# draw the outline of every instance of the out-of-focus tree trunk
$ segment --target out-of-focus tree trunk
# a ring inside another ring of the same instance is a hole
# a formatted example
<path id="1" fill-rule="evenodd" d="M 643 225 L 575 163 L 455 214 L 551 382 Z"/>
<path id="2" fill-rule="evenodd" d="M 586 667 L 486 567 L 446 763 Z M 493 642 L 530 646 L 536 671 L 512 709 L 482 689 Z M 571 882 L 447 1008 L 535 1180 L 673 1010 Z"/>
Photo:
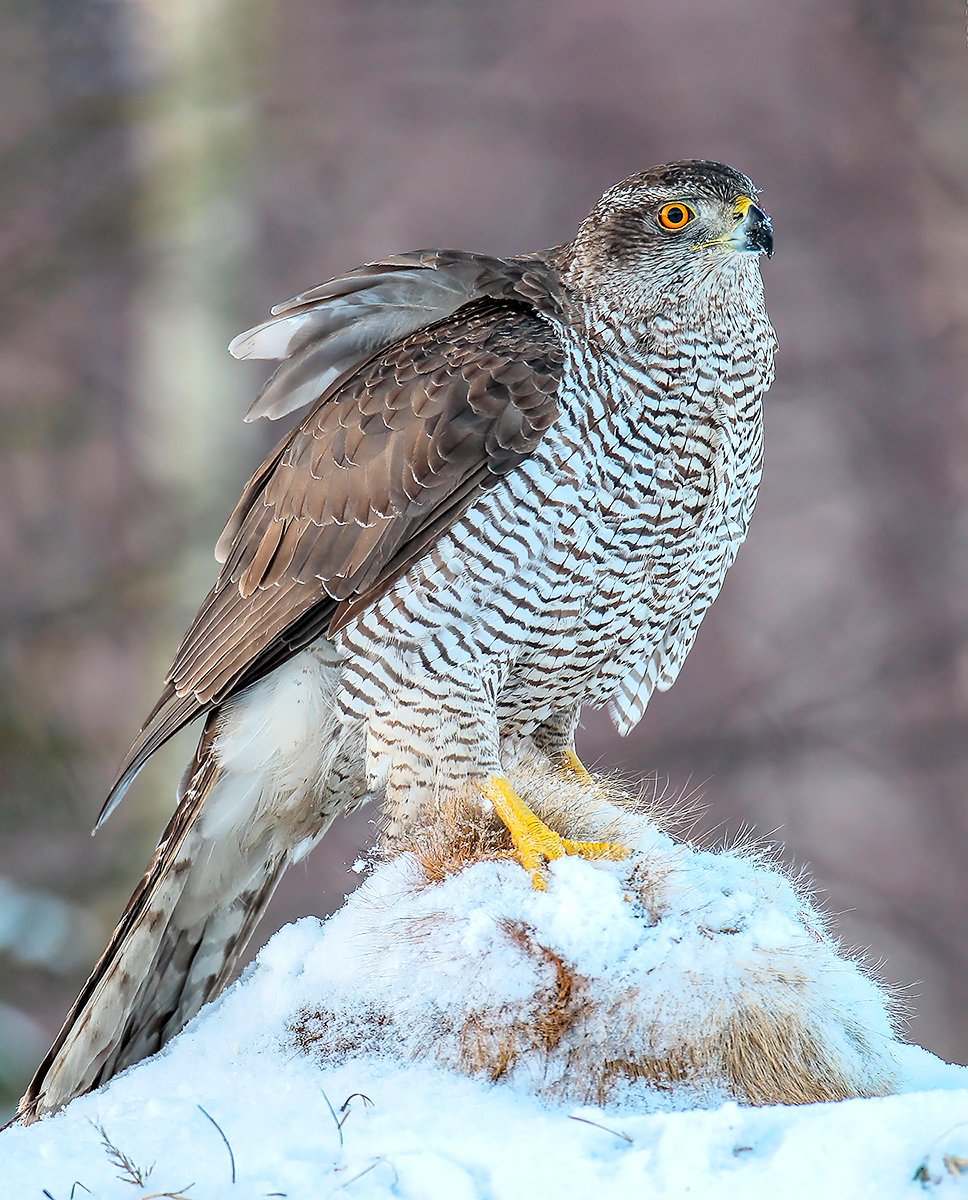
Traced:
<path id="1" fill-rule="evenodd" d="M 673 691 L 655 699 L 640 729 L 624 743 L 592 712 L 582 738 L 585 757 L 669 777 L 673 789 L 705 783 L 709 826 L 778 828 L 790 857 L 811 863 L 850 939 L 886 957 L 888 979 L 921 981 L 915 1037 L 953 1057 L 968 1053 L 968 953 L 963 946 L 968 726 L 968 436 L 964 381 L 968 376 L 968 139 L 963 12 L 941 2 L 795 4 L 545 0 L 533 4 L 371 0 L 45 1 L 0 12 L 0 267 L 0 396 L 5 424 L 0 489 L 0 598 L 4 619 L 0 690 L 4 794 L 0 818 L 0 873 L 21 890 L 0 892 L 1 917 L 25 913 L 8 951 L 0 918 L 0 1045 L 24 1044 L 24 1012 L 52 1031 L 146 860 L 191 743 L 191 733 L 145 773 L 119 814 L 93 843 L 86 836 L 119 756 L 154 698 L 178 636 L 213 577 L 212 545 L 241 485 L 280 430 L 239 421 L 265 371 L 225 356 L 227 339 L 299 288 L 389 251 L 438 244 L 507 252 L 563 241 L 605 185 L 651 163 L 686 156 L 722 157 L 754 175 L 776 220 L 777 257 L 763 269 L 782 351 L 768 403 L 766 477 L 751 535 Z M 343 868 L 369 836 L 366 814 L 336 826 L 315 856 L 285 879 L 262 933 L 287 916 L 331 908 L 353 881 Z M 49 930 L 33 960 L 18 929 Z"/>

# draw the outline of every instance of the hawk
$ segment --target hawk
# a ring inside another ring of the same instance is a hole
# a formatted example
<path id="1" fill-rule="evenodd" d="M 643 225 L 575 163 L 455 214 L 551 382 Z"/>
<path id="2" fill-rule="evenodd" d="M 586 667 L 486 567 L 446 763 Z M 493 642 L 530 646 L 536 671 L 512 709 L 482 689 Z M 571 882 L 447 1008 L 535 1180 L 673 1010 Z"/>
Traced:
<path id="1" fill-rule="evenodd" d="M 218 542 L 219 575 L 178 649 L 161 696 L 126 758 L 100 818 L 106 818 L 152 753 L 188 722 L 203 719 L 199 745 L 179 787 L 177 808 L 106 949 L 21 1102 L 19 1117 L 34 1120 L 158 1049 L 224 984 L 284 870 L 314 847 L 338 814 L 383 798 L 390 830 L 413 826 L 444 796 L 473 796 L 507 825 L 518 859 L 542 888 L 545 863 L 565 853 L 618 857 L 622 847 L 571 840 L 541 823 L 506 778 L 516 762 L 535 754 L 581 776 L 573 738 L 582 704 L 608 705 L 622 734 L 637 724 L 654 689 L 670 688 L 748 529 L 762 468 L 761 396 L 772 380 L 775 338 L 765 310 L 758 255 L 773 253 L 772 226 L 748 177 L 718 162 L 683 160 L 636 174 L 606 191 L 569 244 L 508 259 L 448 250 L 423 250 L 377 261 L 295 296 L 229 346 L 235 357 L 282 361 L 247 414 L 248 420 L 307 410 L 250 479 Z"/>

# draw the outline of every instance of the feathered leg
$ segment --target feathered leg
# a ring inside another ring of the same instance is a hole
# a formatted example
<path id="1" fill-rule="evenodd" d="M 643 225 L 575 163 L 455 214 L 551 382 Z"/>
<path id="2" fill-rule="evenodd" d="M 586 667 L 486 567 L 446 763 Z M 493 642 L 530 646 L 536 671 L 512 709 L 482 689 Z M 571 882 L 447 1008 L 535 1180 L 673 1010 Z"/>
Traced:
<path id="1" fill-rule="evenodd" d="M 445 678 L 430 672 L 413 677 L 372 714 L 368 731 L 368 769 L 371 785 L 386 782 L 390 834 L 404 830 L 445 796 L 470 795 L 476 789 L 510 833 L 516 856 L 531 876 L 536 891 L 547 887 L 544 865 L 566 854 L 595 859 L 626 857 L 628 849 L 603 841 L 580 841 L 564 838 L 545 824 L 514 789 L 504 771 L 494 695 L 496 689 L 486 672 L 469 664 L 461 676 L 456 669 Z M 590 778 L 571 746 L 577 717 L 577 706 L 544 723 L 530 741 L 557 766 L 586 781 Z"/>

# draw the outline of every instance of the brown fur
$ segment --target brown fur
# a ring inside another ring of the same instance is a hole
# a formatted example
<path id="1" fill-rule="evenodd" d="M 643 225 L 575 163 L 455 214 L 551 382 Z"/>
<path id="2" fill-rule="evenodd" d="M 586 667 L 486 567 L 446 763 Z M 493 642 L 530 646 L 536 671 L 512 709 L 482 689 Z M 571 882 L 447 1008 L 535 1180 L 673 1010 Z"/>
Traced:
<path id="1" fill-rule="evenodd" d="M 545 944 L 525 920 L 501 918 L 494 937 L 506 939 L 519 955 L 521 977 L 534 981 L 529 995 L 513 1003 L 484 994 L 462 1013 L 444 1008 L 426 1029 L 398 1028 L 392 1015 L 379 1008 L 347 1018 L 332 1011 L 304 1012 L 293 1026 L 293 1038 L 302 1049 L 330 1062 L 375 1047 L 494 1081 L 509 1080 L 551 1100 L 607 1104 L 638 1085 L 661 1092 L 717 1093 L 750 1104 L 799 1104 L 889 1093 L 893 1080 L 888 1070 L 866 1070 L 881 1051 L 845 1019 L 840 1032 L 856 1051 L 861 1068 L 853 1076 L 835 1046 L 825 1044 L 825 1022 L 810 1010 L 812 975 L 796 955 L 770 950 L 743 968 L 741 991 L 723 995 L 723 1012 L 704 1012 L 694 1026 L 677 1015 L 678 996 L 661 996 L 658 1010 L 649 1011 L 635 982 L 585 977 L 556 946 Z M 625 896 L 645 930 L 659 924 L 668 906 L 670 881 L 690 848 L 655 837 L 653 848 L 643 817 L 648 802 L 620 791 L 614 783 L 585 785 L 526 771 L 514 783 L 547 823 L 570 836 L 638 840 L 628 864 Z M 421 891 L 481 862 L 506 858 L 512 852 L 506 833 L 478 804 L 446 803 L 410 840 L 387 847 L 388 856 L 410 855 L 414 864 L 413 887 Z M 422 940 L 429 959 L 453 955 L 452 921 L 443 902 L 439 911 L 393 927 L 393 935 Z M 737 930 L 695 926 L 702 938 L 728 940 Z M 808 921 L 804 935 L 817 937 Z M 440 958 L 453 971 L 453 957 Z"/>

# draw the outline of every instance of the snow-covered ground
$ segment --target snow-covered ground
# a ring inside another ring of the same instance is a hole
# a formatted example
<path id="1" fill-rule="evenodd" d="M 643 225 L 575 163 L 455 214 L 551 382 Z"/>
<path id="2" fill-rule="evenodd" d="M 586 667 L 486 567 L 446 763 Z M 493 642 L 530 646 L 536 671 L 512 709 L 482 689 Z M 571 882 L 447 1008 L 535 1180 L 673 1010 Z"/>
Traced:
<path id="1" fill-rule="evenodd" d="M 537 1200 L 617 1200 L 683 1196 L 804 1200 L 912 1198 L 922 1193 L 913 1176 L 923 1163 L 940 1184 L 927 1186 L 939 1197 L 968 1195 L 968 1179 L 957 1179 L 942 1164 L 945 1154 L 968 1158 L 968 1069 L 946 1067 L 914 1048 L 907 1051 L 905 1095 L 807 1106 L 748 1108 L 729 1102 L 708 1110 L 639 1115 L 590 1107 L 547 1106 L 512 1088 L 467 1079 L 438 1068 L 404 1066 L 371 1056 L 320 1072 L 307 1058 L 281 1046 L 278 1028 L 266 1028 L 252 976 L 163 1055 L 123 1075 L 103 1093 L 80 1099 L 63 1113 L 26 1129 L 13 1128 L 0 1135 L 0 1194 L 11 1200 L 42 1200 L 44 1188 L 56 1200 L 85 1197 L 78 1183 L 103 1200 L 132 1200 L 150 1193 L 185 1192 L 190 1200 L 252 1200 L 273 1195 L 305 1200 L 344 1194 L 364 1200 L 395 1196 L 409 1200 Z M 96 1126 L 138 1167 L 153 1168 L 139 1190 L 122 1178 Z M 228 1149 L 202 1109 L 217 1123 L 233 1150 L 235 1179 Z"/>
<path id="2" fill-rule="evenodd" d="M 239 983 L 206 1009 L 166 1050 L 51 1118 L 0 1133 L 0 1196 L 5 1200 L 168 1197 L 202 1200 L 347 1196 L 417 1200 L 571 1200 L 685 1196 L 782 1198 L 968 1196 L 968 1071 L 896 1041 L 881 991 L 832 942 L 803 892 L 765 862 L 741 853 L 714 854 L 676 843 L 640 813 L 613 814 L 612 831 L 635 850 L 625 863 L 563 859 L 551 866 L 547 891 L 535 892 L 522 868 L 460 838 L 380 862 L 342 910 L 324 925 L 309 917 L 278 933 Z M 818 1104 L 751 1106 L 726 1097 L 797 1092 L 870 1096 Z M 469 865 L 451 874 L 454 856 L 455 846 Z M 569 828 L 584 819 L 572 806 Z"/>

